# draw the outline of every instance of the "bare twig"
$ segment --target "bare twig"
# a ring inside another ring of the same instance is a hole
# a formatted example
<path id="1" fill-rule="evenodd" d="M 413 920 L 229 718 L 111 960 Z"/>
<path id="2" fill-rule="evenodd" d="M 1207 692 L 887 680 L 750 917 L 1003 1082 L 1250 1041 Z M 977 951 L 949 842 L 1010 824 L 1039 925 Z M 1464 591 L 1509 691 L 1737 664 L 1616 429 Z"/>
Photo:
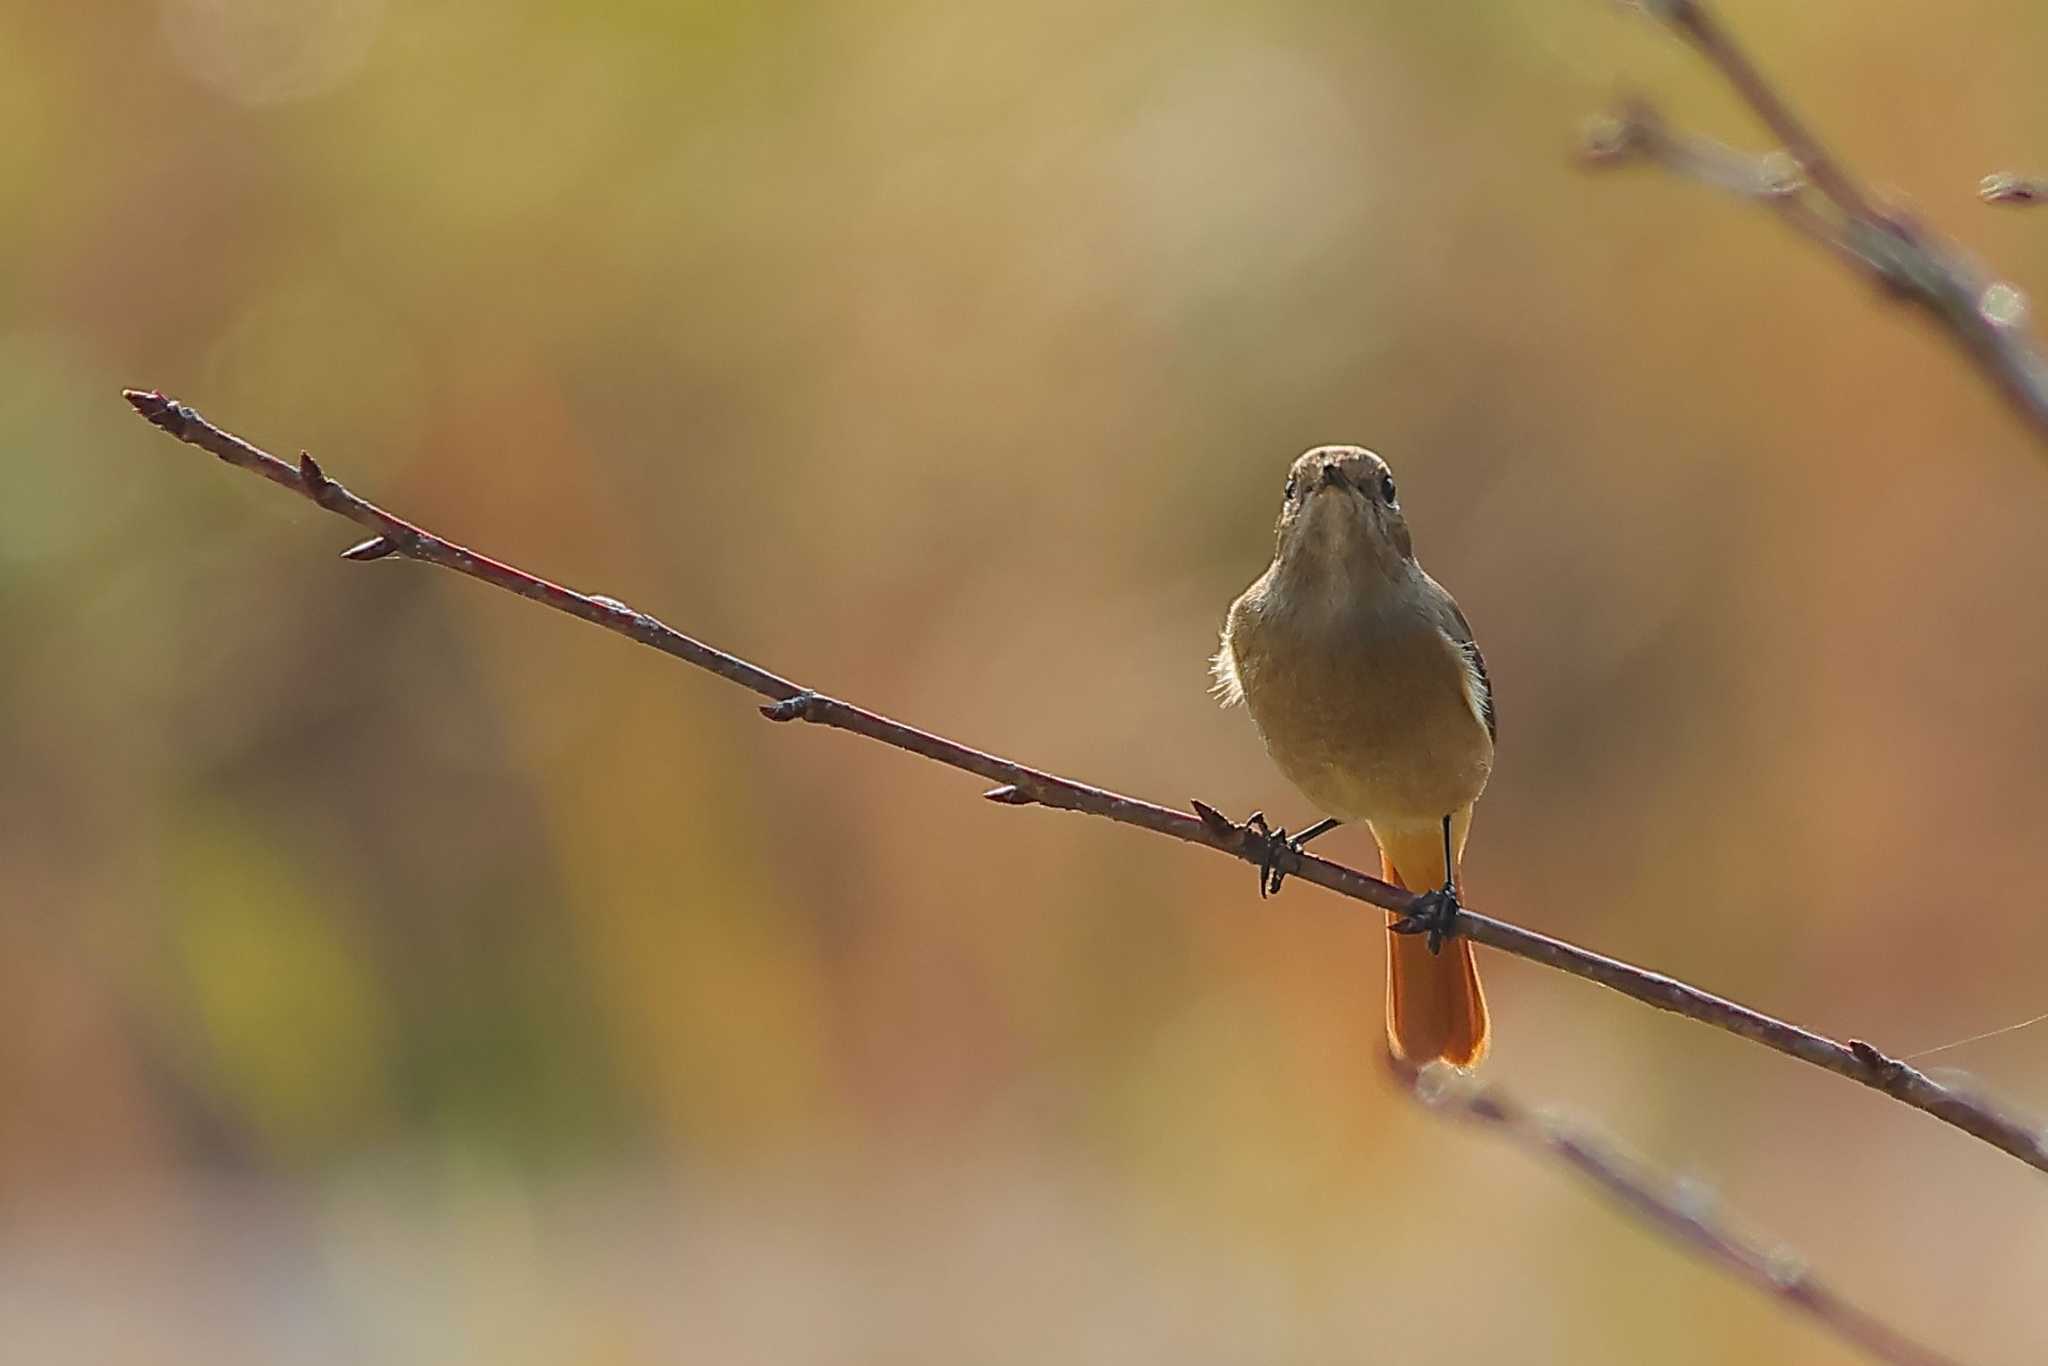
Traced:
<path id="1" fill-rule="evenodd" d="M 1822 193 L 1837 204 L 1845 215 L 1873 219 L 1879 216 L 1869 200 L 1737 44 L 1703 0 L 1646 0 L 1645 8 L 1677 30 L 1709 60 L 1804 169 Z"/>
<path id="2" fill-rule="evenodd" d="M 1672 27 L 1714 67 L 1784 147 L 1784 153 L 1804 177 L 1768 195 L 1725 173 L 1746 159 L 1717 146 L 1668 134 L 1648 104 L 1637 99 L 1598 128 L 1587 149 L 1596 161 L 1645 160 L 1683 176 L 1768 202 L 1794 227 L 1831 248 L 1837 257 L 1871 276 L 1890 293 L 1919 307 L 1942 327 L 2042 440 L 2048 443 L 2048 358 L 2025 328 L 2025 300 L 2015 286 L 1986 277 L 1953 244 L 1902 212 L 1878 204 L 1828 151 L 1740 47 L 1703 0 L 1640 0 L 1640 7 Z M 1979 192 L 1994 202 L 2026 202 L 2034 188 L 2012 177 L 1992 177 Z"/>
<path id="3" fill-rule="evenodd" d="M 1783 150 L 1754 156 L 1713 140 L 1672 130 L 1652 104 L 1638 99 L 1626 101 L 1615 113 L 1593 121 L 1584 132 L 1581 150 L 1588 165 L 1619 166 L 1640 160 L 1657 164 L 1671 173 L 1754 201 L 1774 211 L 1787 225 L 1841 256 L 1849 267 L 1883 278 L 1884 262 L 1862 251 L 1831 215 L 1817 209 L 1805 193 L 1809 187 L 1796 161 Z"/>
<path id="4" fill-rule="evenodd" d="M 290 464 L 205 421 L 195 410 L 154 391 L 124 393 L 137 412 L 166 433 L 292 490 L 374 534 L 343 553 L 356 561 L 394 555 L 442 566 L 612 630 L 773 700 L 760 710 L 773 721 L 802 720 L 852 732 L 997 783 L 984 796 L 1005 805 L 1041 805 L 1095 815 L 1219 851 L 1258 866 L 1268 858 L 1267 836 L 1196 801 L 1191 815 L 1019 764 L 829 697 L 673 630 L 653 617 L 609 597 L 581 594 L 447 541 L 362 499 L 329 477 L 309 454 Z M 1982 1140 L 2042 1171 L 2048 1171 L 2048 1138 L 1984 1099 L 1964 1095 L 1861 1041 L 1837 1042 L 1684 983 L 1463 908 L 1457 912 L 1455 931 L 1480 944 L 1592 981 L 1647 1004 L 1710 1025 L 1882 1092 Z M 1282 846 L 1271 852 L 1285 872 L 1400 916 L 1415 908 L 1419 897 L 1350 868 Z"/>
<path id="5" fill-rule="evenodd" d="M 1954 1359 L 1915 1343 L 1842 1298 L 1818 1279 L 1800 1258 L 1783 1249 L 1768 1249 L 1740 1236 L 1715 1219 L 1707 1193 L 1672 1184 L 1648 1172 L 1584 1130 L 1545 1115 L 1533 1114 L 1498 1088 L 1433 1068 L 1405 1074 L 1415 1098 L 1441 1112 L 1486 1127 L 1539 1156 L 1558 1159 L 1676 1242 L 1728 1270 L 1766 1294 L 1807 1315 L 1878 1360 L 1898 1366 L 1954 1366 Z"/>

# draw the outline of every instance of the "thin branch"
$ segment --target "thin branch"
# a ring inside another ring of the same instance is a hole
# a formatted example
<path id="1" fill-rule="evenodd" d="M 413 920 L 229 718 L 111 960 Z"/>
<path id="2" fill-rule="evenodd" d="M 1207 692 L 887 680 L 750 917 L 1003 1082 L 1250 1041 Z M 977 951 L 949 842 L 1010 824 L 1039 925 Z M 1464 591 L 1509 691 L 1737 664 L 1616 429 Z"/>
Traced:
<path id="1" fill-rule="evenodd" d="M 1599 161 L 1645 160 L 1680 175 L 1755 199 L 1766 199 L 1793 227 L 1833 248 L 1836 256 L 1871 276 L 1890 293 L 1917 306 L 1941 326 L 2044 443 L 2048 443 L 2048 358 L 2025 328 L 2025 297 L 2012 285 L 1985 277 L 1953 244 L 1902 212 L 1879 205 L 1825 148 L 1702 0 L 1640 0 L 1640 7 L 1675 30 L 1708 61 L 1785 148 L 1783 153 L 1803 174 L 1779 193 L 1766 195 L 1729 180 L 1714 163 L 1736 153 L 1698 154 L 1704 144 L 1666 134 L 1650 106 L 1637 99 L 1601 128 L 1586 150 Z M 1994 176 L 1979 192 L 1992 202 L 2026 202 L 2028 187 L 2022 183 L 1994 185 Z"/>
<path id="2" fill-rule="evenodd" d="M 1815 185 L 1848 216 L 1874 219 L 1879 216 L 1868 198 L 1773 87 L 1702 0 L 1647 0 L 1646 9 L 1672 26 L 1709 60 L 1811 177 Z"/>
<path id="3" fill-rule="evenodd" d="M 1583 133 L 1581 153 L 1587 164 L 1600 167 L 1623 166 L 1635 161 L 1648 161 L 1676 175 L 1755 202 L 1775 212 L 1787 225 L 1842 257 L 1846 265 L 1882 280 L 1886 267 L 1883 261 L 1862 251 L 1831 215 L 1817 209 L 1804 192 L 1809 188 L 1797 162 L 1785 151 L 1751 155 L 1711 139 L 1672 130 L 1652 104 L 1633 98 L 1613 114 L 1592 121 Z"/>
<path id="4" fill-rule="evenodd" d="M 166 433 L 285 487 L 374 534 L 344 553 L 356 561 L 396 555 L 447 568 L 621 634 L 773 700 L 761 712 L 774 721 L 802 720 L 861 735 L 994 782 L 986 798 L 1009 806 L 1034 804 L 1095 815 L 1211 849 L 1259 866 L 1269 856 L 1267 836 L 1196 801 L 1191 815 L 1022 765 L 814 691 L 681 633 L 611 597 L 581 594 L 455 544 L 367 502 L 327 476 L 308 453 L 290 464 L 209 423 L 191 408 L 154 391 L 123 393 L 139 414 Z M 1600 984 L 1643 1003 L 1715 1027 L 1880 1091 L 2048 1173 L 2048 1137 L 1987 1101 L 1952 1089 L 1858 1039 L 1840 1043 L 1660 974 L 1461 908 L 1453 932 L 1492 948 Z M 1344 866 L 1282 846 L 1271 852 L 1287 873 L 1400 916 L 1417 908 L 1417 895 Z"/>
<path id="5" fill-rule="evenodd" d="M 1955 1366 L 1954 1359 L 1912 1341 L 1843 1299 L 1813 1274 L 1802 1259 L 1783 1249 L 1766 1248 L 1715 1221 L 1707 1194 L 1658 1178 L 1584 1130 L 1527 1110 L 1495 1085 L 1483 1084 L 1436 1069 L 1405 1075 L 1414 1096 L 1426 1106 L 1497 1133 L 1538 1156 L 1559 1159 L 1645 1221 L 1706 1260 L 1718 1264 L 1766 1294 L 1807 1315 L 1878 1360 L 1898 1366 Z"/>

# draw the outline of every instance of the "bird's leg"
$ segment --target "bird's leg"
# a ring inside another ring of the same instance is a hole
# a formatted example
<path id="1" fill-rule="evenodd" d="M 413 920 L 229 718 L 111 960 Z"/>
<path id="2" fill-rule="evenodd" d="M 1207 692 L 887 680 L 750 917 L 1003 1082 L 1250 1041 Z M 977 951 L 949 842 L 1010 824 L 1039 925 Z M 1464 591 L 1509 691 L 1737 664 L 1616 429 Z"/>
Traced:
<path id="1" fill-rule="evenodd" d="M 1278 892 L 1287 871 L 1281 866 L 1283 851 L 1291 852 L 1298 859 L 1307 843 L 1342 823 L 1338 820 L 1327 818 L 1318 822 L 1298 836 L 1290 837 L 1284 829 L 1270 829 L 1262 813 L 1255 811 L 1247 818 L 1246 826 L 1256 831 L 1265 841 L 1259 867 L 1259 885 L 1262 899 Z"/>
<path id="2" fill-rule="evenodd" d="M 1455 862 L 1452 844 L 1452 817 L 1448 814 L 1442 819 L 1445 879 L 1441 888 L 1421 894 L 1409 910 L 1389 926 L 1394 932 L 1405 934 L 1426 933 L 1431 954 L 1440 952 L 1443 941 L 1454 932 L 1457 914 L 1461 907 L 1455 884 Z"/>

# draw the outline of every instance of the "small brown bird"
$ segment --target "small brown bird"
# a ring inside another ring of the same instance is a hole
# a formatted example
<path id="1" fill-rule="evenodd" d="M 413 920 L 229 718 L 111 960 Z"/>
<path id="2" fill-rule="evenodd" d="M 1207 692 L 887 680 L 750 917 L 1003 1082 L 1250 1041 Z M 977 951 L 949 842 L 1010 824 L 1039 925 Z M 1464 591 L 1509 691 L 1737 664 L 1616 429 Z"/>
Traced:
<path id="1" fill-rule="evenodd" d="M 1496 729 L 1491 689 L 1482 657 L 1455 599 L 1417 564 L 1391 472 L 1380 456 L 1356 446 L 1326 446 L 1303 453 L 1288 472 L 1273 564 L 1231 606 L 1213 669 L 1224 705 L 1244 701 L 1275 765 L 1328 818 L 1291 843 L 1295 847 L 1343 821 L 1366 823 L 1380 846 L 1383 879 L 1411 889 L 1434 888 L 1441 868 L 1444 894 L 1453 899 L 1473 809 L 1491 774 Z M 1437 1059 L 1465 1069 L 1479 1063 L 1488 1045 L 1488 1015 L 1468 941 L 1448 943 L 1389 930 L 1388 1041 L 1395 1056 L 1417 1066 Z M 1265 871 L 1261 890 L 1277 888 L 1277 873 Z"/>

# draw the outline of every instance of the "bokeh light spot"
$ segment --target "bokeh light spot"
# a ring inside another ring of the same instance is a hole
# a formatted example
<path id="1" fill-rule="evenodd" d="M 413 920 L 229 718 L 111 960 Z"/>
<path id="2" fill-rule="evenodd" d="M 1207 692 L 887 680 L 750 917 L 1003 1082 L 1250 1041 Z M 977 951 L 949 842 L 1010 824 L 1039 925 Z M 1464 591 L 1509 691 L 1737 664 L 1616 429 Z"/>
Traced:
<path id="1" fill-rule="evenodd" d="M 265 105 L 320 95 L 343 83 L 362 66 L 383 20 L 384 0 L 162 0 L 161 30 L 176 61 L 189 75 L 228 98 L 247 105 Z"/>

